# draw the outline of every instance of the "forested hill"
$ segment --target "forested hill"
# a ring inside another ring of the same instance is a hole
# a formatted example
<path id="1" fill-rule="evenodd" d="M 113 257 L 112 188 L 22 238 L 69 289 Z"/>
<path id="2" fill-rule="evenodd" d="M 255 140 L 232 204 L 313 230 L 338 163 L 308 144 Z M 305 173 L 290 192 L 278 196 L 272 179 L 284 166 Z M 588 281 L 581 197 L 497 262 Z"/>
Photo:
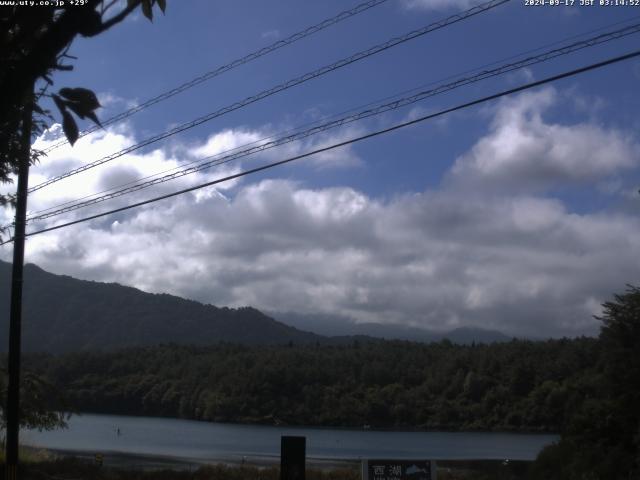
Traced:
<path id="1" fill-rule="evenodd" d="M 209 347 L 192 347 L 172 345 L 132 349 L 116 352 L 26 356 L 25 369 L 41 374 L 63 392 L 71 407 L 83 412 L 178 417 L 222 422 L 359 427 L 368 424 L 375 428 L 471 430 L 560 431 L 588 394 L 600 353 L 596 338 L 539 342 L 517 341 L 487 345 L 456 345 L 446 341 L 430 344 L 390 341 L 334 346 L 311 345 L 263 346 L 220 345 Z"/>
<path id="2" fill-rule="evenodd" d="M 508 337 L 494 331 L 461 328 L 447 332 L 435 332 L 409 327 L 369 324 L 357 325 L 347 319 L 342 319 L 340 324 L 320 316 L 317 322 L 308 322 L 309 316 L 282 313 L 285 323 L 250 307 L 237 309 L 221 308 L 166 294 L 152 294 L 121 285 L 79 280 L 68 276 L 51 274 L 32 264 L 26 264 L 25 269 L 23 332 L 23 347 L 25 351 L 56 353 L 89 350 L 109 350 L 134 346 L 143 346 L 171 343 L 190 345 L 209 345 L 225 342 L 249 345 L 277 345 L 295 343 L 348 344 L 355 340 L 372 342 L 377 338 L 402 339 L 429 342 L 448 338 L 455 343 L 506 341 Z M 11 265 L 0 260 L 0 352 L 5 351 L 7 344 Z M 321 326 L 334 326 L 328 330 L 317 329 Z"/>
<path id="3" fill-rule="evenodd" d="M 26 264 L 25 269 L 24 306 L 22 338 L 24 351 L 62 352 L 85 350 L 105 350 L 130 346 L 141 346 L 172 342 L 182 344 L 209 345 L 223 341 L 250 344 L 314 343 L 322 337 L 290 327 L 271 318 L 253 308 L 228 309 L 207 305 L 166 294 L 152 294 L 120 285 L 79 280 L 71 277 L 51 274 L 32 264 Z M 5 351 L 7 343 L 11 264 L 0 261 L 0 350 Z"/>

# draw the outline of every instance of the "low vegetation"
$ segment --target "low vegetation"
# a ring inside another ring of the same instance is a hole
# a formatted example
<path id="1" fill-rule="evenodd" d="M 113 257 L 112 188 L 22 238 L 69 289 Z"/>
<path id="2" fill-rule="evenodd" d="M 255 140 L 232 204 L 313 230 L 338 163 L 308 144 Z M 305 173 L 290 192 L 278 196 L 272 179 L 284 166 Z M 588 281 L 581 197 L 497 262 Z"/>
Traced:
<path id="1" fill-rule="evenodd" d="M 206 465 L 193 470 L 139 470 L 104 467 L 85 461 L 74 458 L 45 459 L 37 463 L 29 462 L 23 467 L 23 480 L 79 479 L 83 478 L 99 480 L 280 480 L 280 471 L 277 466 L 268 467 L 217 465 Z M 513 462 L 508 464 L 498 461 L 452 461 L 440 463 L 438 467 L 438 480 L 465 480 L 526 479 L 528 464 L 524 462 Z M 361 480 L 360 468 L 355 466 L 351 468 L 318 469 L 306 468 L 306 480 Z"/>
<path id="2" fill-rule="evenodd" d="M 27 464 L 22 467 L 22 478 L 26 480 L 77 479 L 110 480 L 279 480 L 279 468 L 275 467 L 264 468 L 248 466 L 237 466 L 213 465 L 203 466 L 195 470 L 135 470 L 123 468 L 117 468 L 103 467 L 73 458 L 61 458 L 53 460 Z M 358 469 L 346 469 L 324 470 L 307 469 L 306 474 L 306 480 L 360 480 L 360 473 Z"/>

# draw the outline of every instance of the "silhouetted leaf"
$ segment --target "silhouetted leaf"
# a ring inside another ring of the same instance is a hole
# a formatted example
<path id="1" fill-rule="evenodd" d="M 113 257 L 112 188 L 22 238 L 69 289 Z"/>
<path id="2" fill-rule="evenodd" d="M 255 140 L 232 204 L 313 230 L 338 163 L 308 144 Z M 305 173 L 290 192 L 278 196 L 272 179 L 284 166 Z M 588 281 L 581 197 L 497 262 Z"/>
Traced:
<path id="1" fill-rule="evenodd" d="M 142 0 L 142 11 L 145 16 L 151 21 L 153 20 L 153 16 L 151 0 Z"/>
<path id="2" fill-rule="evenodd" d="M 79 103 L 71 102 L 65 102 L 66 106 L 68 106 L 76 115 L 82 119 L 84 119 L 88 112 L 92 111 L 91 110 L 87 110 L 82 107 Z"/>
<path id="3" fill-rule="evenodd" d="M 163 14 L 165 13 L 166 7 L 166 0 L 157 0 L 157 3 Z"/>
<path id="4" fill-rule="evenodd" d="M 34 103 L 33 104 L 33 110 L 37 113 L 41 114 L 42 115 L 46 115 L 46 113 L 38 104 Z"/>
<path id="5" fill-rule="evenodd" d="M 77 141 L 79 134 L 77 125 L 75 121 L 69 112 L 65 110 L 62 112 L 63 118 L 63 130 L 68 141 L 72 145 Z"/>
<path id="6" fill-rule="evenodd" d="M 71 102 L 67 102 L 66 104 L 79 118 L 83 119 L 86 117 L 90 119 L 95 123 L 101 127 L 102 126 L 97 117 L 94 111 L 90 110 L 83 109 L 79 104 Z"/>
<path id="7" fill-rule="evenodd" d="M 61 113 L 62 114 L 64 114 L 66 107 L 65 103 L 58 95 L 54 94 L 52 96 L 54 102 Z"/>
<path id="8" fill-rule="evenodd" d="M 102 126 L 98 118 L 94 112 L 92 111 L 90 112 L 88 112 L 86 116 L 99 126 L 102 127 Z"/>
<path id="9" fill-rule="evenodd" d="M 94 92 L 88 89 L 79 87 L 77 88 L 63 88 L 58 92 L 61 96 L 67 99 L 80 104 L 87 110 L 94 110 L 101 106 Z"/>

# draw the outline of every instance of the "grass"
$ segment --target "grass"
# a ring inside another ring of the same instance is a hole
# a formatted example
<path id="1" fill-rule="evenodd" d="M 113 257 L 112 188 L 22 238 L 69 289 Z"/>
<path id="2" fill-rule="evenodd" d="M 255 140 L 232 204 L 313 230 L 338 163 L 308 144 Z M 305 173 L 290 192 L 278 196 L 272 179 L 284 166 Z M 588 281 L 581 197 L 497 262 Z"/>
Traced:
<path id="1" fill-rule="evenodd" d="M 501 461 L 489 460 L 475 460 L 471 461 L 438 461 L 438 480 L 522 480 L 527 479 L 530 462 L 520 461 L 512 461 L 505 464 Z"/>
<path id="2" fill-rule="evenodd" d="M 19 455 L 20 461 L 26 464 L 39 463 L 54 460 L 55 455 L 44 449 L 40 449 L 31 447 L 19 446 Z M 0 442 L 0 464 L 5 465 L 5 447 L 4 443 Z"/>
<path id="3" fill-rule="evenodd" d="M 263 467 L 240 465 L 231 466 L 222 464 L 202 466 L 194 470 L 177 470 L 169 469 L 147 470 L 138 470 L 125 467 L 114 467 L 100 466 L 88 460 L 64 456 L 57 457 L 53 454 L 44 450 L 25 448 L 21 450 L 21 480 L 81 480 L 85 479 L 100 480 L 279 480 L 279 470 L 278 466 Z M 505 464 L 499 461 L 438 461 L 438 480 L 522 480 L 526 478 L 529 462 L 512 462 Z M 306 469 L 306 480 L 361 480 L 360 467 L 353 467 L 326 469 Z M 4 479 L 4 452 L 0 456 L 0 480 Z"/>
<path id="4" fill-rule="evenodd" d="M 193 471 L 181 470 L 165 470 L 139 471 L 107 467 L 101 467 L 85 461 L 81 461 L 72 457 L 67 457 L 34 463 L 25 463 L 21 471 L 23 480 L 78 480 L 82 479 L 103 480 L 279 480 L 279 468 L 275 467 L 264 468 L 248 466 L 206 465 Z M 306 480 L 360 480 L 360 473 L 358 469 L 343 469 L 327 471 L 308 469 L 306 473 Z"/>

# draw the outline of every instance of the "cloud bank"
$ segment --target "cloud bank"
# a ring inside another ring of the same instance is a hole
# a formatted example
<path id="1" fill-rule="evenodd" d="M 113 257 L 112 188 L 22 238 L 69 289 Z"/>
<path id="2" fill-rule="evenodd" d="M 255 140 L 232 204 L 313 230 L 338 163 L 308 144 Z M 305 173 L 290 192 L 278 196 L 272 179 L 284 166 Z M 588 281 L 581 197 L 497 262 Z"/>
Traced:
<path id="1" fill-rule="evenodd" d="M 494 110 L 486 134 L 454 161 L 439 188 L 382 199 L 367 195 L 347 186 L 315 188 L 304 182 L 289 179 L 245 180 L 159 202 L 147 207 L 29 239 L 27 259 L 51 271 L 99 281 L 115 281 L 155 292 L 167 292 L 219 305 L 250 305 L 267 310 L 337 314 L 368 322 L 397 322 L 441 330 L 467 325 L 503 330 L 508 334 L 539 337 L 596 333 L 601 303 L 630 283 L 640 284 L 640 218 L 634 213 L 613 210 L 578 212 L 565 200 L 548 192 L 564 185 L 595 186 L 638 170 L 640 158 L 637 140 L 627 133 L 592 123 L 564 125 L 548 121 L 545 114 L 560 101 L 557 91 L 549 89 L 501 102 Z M 261 138 L 269 132 L 237 129 L 215 133 L 201 145 L 161 149 L 129 157 L 90 176 L 80 176 L 34 195 L 32 209 L 131 179 L 184 163 L 187 159 L 213 153 Z M 136 140 L 123 129 L 98 135 L 46 162 L 34 175 L 35 182 L 76 165 L 86 154 L 107 153 Z M 367 163 L 352 150 L 344 150 L 316 163 L 318 168 L 334 168 L 343 163 L 356 170 Z M 159 188 L 170 191 L 211 178 L 220 173 L 205 172 Z M 302 151 L 309 145 L 291 145 L 286 152 Z M 347 134 L 317 140 L 326 143 Z M 242 165 L 228 165 L 229 172 Z M 6 259 L 11 250 L 0 251 Z"/>

